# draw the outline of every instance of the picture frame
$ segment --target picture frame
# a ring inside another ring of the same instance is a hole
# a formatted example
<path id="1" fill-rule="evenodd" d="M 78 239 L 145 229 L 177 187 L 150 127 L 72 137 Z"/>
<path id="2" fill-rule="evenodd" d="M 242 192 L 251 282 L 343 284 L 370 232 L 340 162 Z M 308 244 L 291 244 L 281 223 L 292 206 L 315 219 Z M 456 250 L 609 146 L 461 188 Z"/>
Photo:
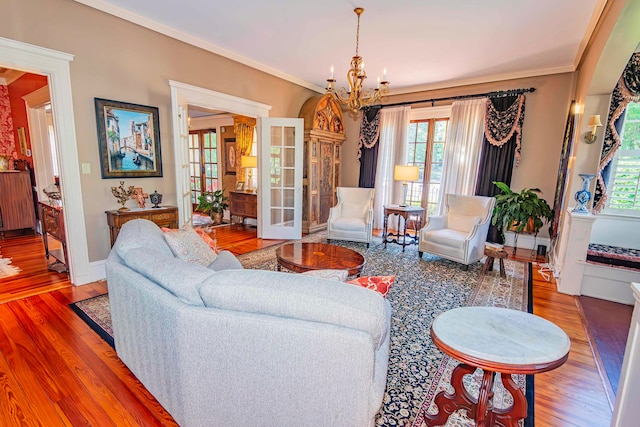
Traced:
<path id="1" fill-rule="evenodd" d="M 101 171 L 103 179 L 159 177 L 163 177 L 162 168 L 159 119 L 158 107 L 154 107 L 99 98 L 95 98 L 96 121 L 101 162 Z"/>
<path id="2" fill-rule="evenodd" d="M 21 155 L 27 155 L 28 148 L 27 145 L 26 132 L 25 127 L 18 127 L 17 130 L 18 137 Z"/>
<path id="3" fill-rule="evenodd" d="M 224 138 L 225 162 L 225 175 L 236 175 L 236 163 L 239 159 L 236 152 L 236 138 Z"/>
<path id="4" fill-rule="evenodd" d="M 240 181 L 236 183 L 236 191 L 244 191 L 244 187 L 245 183 L 241 181 Z"/>

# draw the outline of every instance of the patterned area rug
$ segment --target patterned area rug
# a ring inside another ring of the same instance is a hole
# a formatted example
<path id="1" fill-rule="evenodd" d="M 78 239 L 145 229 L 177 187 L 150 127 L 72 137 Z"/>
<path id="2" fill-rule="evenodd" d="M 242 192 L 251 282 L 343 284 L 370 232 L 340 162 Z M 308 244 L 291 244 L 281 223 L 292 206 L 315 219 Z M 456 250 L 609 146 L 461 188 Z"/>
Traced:
<path id="1" fill-rule="evenodd" d="M 442 354 L 432 342 L 429 332 L 430 325 L 437 315 L 451 309 L 468 305 L 504 307 L 526 311 L 528 300 L 527 290 L 530 265 L 507 259 L 505 263 L 507 277 L 503 280 L 495 270 L 481 276 L 481 262 L 470 265 L 468 271 L 462 270 L 461 265 L 426 253 L 419 259 L 416 246 L 407 247 L 404 253 L 399 245 L 389 244 L 385 248 L 378 237 L 367 249 L 366 244 L 347 242 L 329 242 L 353 249 L 364 255 L 366 262 L 362 275 L 395 275 L 396 279 L 387 296 L 392 307 L 391 346 L 386 391 L 382 407 L 376 419 L 377 426 L 404 426 L 419 427 L 424 425 L 419 415 L 424 411 L 428 411 L 437 392 L 447 387 L 451 373 L 457 362 Z M 279 245 L 244 254 L 238 257 L 245 268 L 274 270 L 276 266 L 275 251 Z M 108 315 L 108 297 L 102 296 L 91 299 L 99 301 L 90 305 L 85 315 L 98 318 L 97 323 L 106 323 L 105 329 L 111 327 Z M 508 406 L 511 398 L 497 382 L 495 404 L 499 407 Z M 466 418 L 462 412 L 451 417 L 447 426 L 472 426 L 473 422 Z M 322 232 L 307 236 L 302 240 L 310 242 L 326 242 L 326 234 Z M 475 375 L 467 378 L 467 387 L 472 391 L 477 390 L 479 378 Z M 524 389 L 526 381 L 524 376 L 518 376 L 516 381 Z M 529 402 L 530 413 L 534 412 Z"/>

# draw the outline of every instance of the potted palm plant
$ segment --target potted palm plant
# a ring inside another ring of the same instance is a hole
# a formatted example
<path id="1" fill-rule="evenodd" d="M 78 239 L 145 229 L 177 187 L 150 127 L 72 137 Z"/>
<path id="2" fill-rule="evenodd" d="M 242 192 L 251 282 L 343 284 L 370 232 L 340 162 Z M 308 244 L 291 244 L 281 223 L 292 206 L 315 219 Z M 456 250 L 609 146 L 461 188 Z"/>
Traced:
<path id="1" fill-rule="evenodd" d="M 493 181 L 493 183 L 501 190 L 501 194 L 495 196 L 496 201 L 492 218 L 492 225 L 496 226 L 504 238 L 504 230 L 510 230 L 515 233 L 514 254 L 517 247 L 517 240 L 520 233 L 525 232 L 533 233 L 536 238 L 541 227 L 546 223 L 551 223 L 554 217 L 554 213 L 546 201 L 538 196 L 542 192 L 537 188 L 524 188 L 519 193 L 512 191 L 506 183 Z"/>
<path id="2" fill-rule="evenodd" d="M 220 189 L 212 192 L 206 192 L 202 195 L 198 197 L 199 203 L 195 210 L 197 210 L 207 214 L 212 218 L 214 224 L 221 224 L 224 212 L 229 206 L 226 201 L 228 197 L 224 195 L 224 189 Z"/>

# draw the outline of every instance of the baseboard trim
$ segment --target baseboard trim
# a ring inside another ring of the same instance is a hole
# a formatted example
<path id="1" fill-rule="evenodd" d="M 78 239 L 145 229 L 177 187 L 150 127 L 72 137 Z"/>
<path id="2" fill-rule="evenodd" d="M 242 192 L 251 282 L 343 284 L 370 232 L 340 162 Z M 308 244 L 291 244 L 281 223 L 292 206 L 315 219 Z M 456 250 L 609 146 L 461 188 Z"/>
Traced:
<path id="1" fill-rule="evenodd" d="M 90 277 L 90 281 L 92 282 L 105 279 L 106 277 L 106 259 L 98 261 L 89 263 Z"/>
<path id="2" fill-rule="evenodd" d="M 550 245 L 550 239 L 547 237 L 534 237 L 534 235 L 521 233 L 518 237 L 517 244 L 517 248 L 536 250 L 538 245 L 543 245 L 547 247 L 547 251 L 549 251 Z M 515 232 L 505 232 L 505 246 L 515 246 Z"/>

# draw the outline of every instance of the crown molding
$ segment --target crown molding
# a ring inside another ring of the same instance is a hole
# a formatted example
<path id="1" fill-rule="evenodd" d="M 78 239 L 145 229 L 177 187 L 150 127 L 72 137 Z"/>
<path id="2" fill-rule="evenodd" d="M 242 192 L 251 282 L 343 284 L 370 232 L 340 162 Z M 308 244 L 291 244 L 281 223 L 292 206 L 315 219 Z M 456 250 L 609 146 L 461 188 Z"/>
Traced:
<path id="1" fill-rule="evenodd" d="M 599 0 L 595 7 L 589 23 L 582 39 L 578 48 L 578 50 L 574 59 L 574 68 L 577 69 L 581 62 L 584 54 L 595 31 L 598 23 L 602 15 L 607 4 L 608 0 Z"/>
<path id="2" fill-rule="evenodd" d="M 575 66 L 571 65 L 564 66 L 523 71 L 519 72 L 492 75 L 458 80 L 451 80 L 421 85 L 411 86 L 390 90 L 387 96 L 413 93 L 427 91 L 480 84 L 517 79 L 572 72 L 576 70 Z"/>
<path id="3" fill-rule="evenodd" d="M 324 93 L 325 88 L 316 85 L 307 81 L 281 71 L 274 68 L 231 51 L 214 44 L 172 28 L 132 12 L 108 3 L 102 0 L 73 0 L 77 2 L 151 30 L 183 42 L 200 48 L 248 66 L 279 78 L 320 93 Z"/>

